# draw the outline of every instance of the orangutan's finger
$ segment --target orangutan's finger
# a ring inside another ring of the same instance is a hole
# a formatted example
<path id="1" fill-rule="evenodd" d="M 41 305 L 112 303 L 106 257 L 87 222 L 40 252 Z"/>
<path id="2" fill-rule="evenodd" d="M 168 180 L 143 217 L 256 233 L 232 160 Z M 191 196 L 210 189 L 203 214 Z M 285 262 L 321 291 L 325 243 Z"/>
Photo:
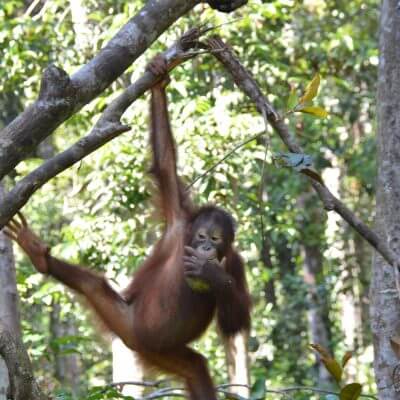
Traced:
<path id="1" fill-rule="evenodd" d="M 29 226 L 28 225 L 27 221 L 22 212 L 18 211 L 17 213 L 23 226 L 25 227 Z"/>
<path id="2" fill-rule="evenodd" d="M 9 224 L 12 223 L 16 228 L 20 229 L 22 227 L 20 222 L 14 217 L 11 220 L 10 218 Z"/>
<path id="3" fill-rule="evenodd" d="M 18 233 L 20 229 L 15 223 L 15 221 L 11 220 L 6 224 L 6 227 L 11 231 L 15 233 Z"/>
<path id="4" fill-rule="evenodd" d="M 11 239 L 16 241 L 17 240 L 17 236 L 13 232 L 6 228 L 5 227 L 2 231 L 4 235 L 5 235 Z"/>

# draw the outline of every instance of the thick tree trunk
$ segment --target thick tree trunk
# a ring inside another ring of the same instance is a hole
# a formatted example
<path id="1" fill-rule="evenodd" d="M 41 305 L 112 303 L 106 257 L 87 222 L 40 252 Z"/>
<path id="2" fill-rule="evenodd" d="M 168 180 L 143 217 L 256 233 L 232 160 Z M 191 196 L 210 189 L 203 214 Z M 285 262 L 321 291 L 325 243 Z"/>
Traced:
<path id="1" fill-rule="evenodd" d="M 380 58 L 378 82 L 378 170 L 377 193 L 377 228 L 381 237 L 386 239 L 389 245 L 400 260 L 400 215 L 399 211 L 400 197 L 400 15 L 399 4 L 397 0 L 384 0 L 382 4 L 380 27 Z M 390 340 L 391 336 L 398 336 L 400 331 L 400 307 L 399 294 L 396 288 L 394 270 L 379 254 L 375 254 L 371 287 L 371 320 L 374 344 L 375 358 L 374 364 L 377 384 L 380 400 L 391 400 L 400 399 L 400 391 L 395 389 L 400 387 L 399 374 L 400 363 L 391 347 Z"/>

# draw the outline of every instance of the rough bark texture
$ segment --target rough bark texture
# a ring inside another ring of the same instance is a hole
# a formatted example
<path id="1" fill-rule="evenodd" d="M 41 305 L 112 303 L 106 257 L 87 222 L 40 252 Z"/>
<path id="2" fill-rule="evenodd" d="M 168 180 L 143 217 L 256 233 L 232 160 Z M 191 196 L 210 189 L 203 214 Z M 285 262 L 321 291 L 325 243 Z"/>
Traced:
<path id="1" fill-rule="evenodd" d="M 22 342 L 18 337 L 15 337 L 0 323 L 0 354 L 4 359 L 9 371 L 10 383 L 11 388 L 10 393 L 10 398 L 13 400 L 44 400 L 47 398 L 40 390 L 36 382 L 32 373 L 32 367 L 28 356 Z"/>
<path id="2" fill-rule="evenodd" d="M 15 336 L 20 337 L 19 313 L 18 304 L 18 295 L 16 285 L 13 251 L 11 241 L 4 234 L 0 233 L 0 310 L 0 323 L 8 329 Z M 0 356 L 0 400 L 5 400 L 9 385 L 8 370 L 4 360 Z M 0 182 L 0 202 L 4 195 L 4 189 L 2 184 Z"/>
<path id="3" fill-rule="evenodd" d="M 380 60 L 378 82 L 378 97 L 377 101 L 378 117 L 378 170 L 377 193 L 377 213 L 376 224 L 380 237 L 386 240 L 394 253 L 400 256 L 400 215 L 399 211 L 400 199 L 400 15 L 399 4 L 397 0 L 384 0 L 382 4 L 380 27 Z M 396 287 L 393 269 L 377 252 L 374 258 L 371 288 L 371 317 L 375 355 L 375 371 L 377 384 L 379 392 L 379 399 L 384 400 L 400 399 L 399 384 L 399 361 L 396 357 L 390 345 L 390 336 L 399 335 L 400 329 L 400 307 L 399 294 Z"/>
<path id="4" fill-rule="evenodd" d="M 16 287 L 16 280 L 15 275 L 13 251 L 11 241 L 4 234 L 0 233 L 0 281 L 1 285 L 0 298 L 0 322 L 7 326 L 15 335 L 20 335 L 18 301 L 18 295 Z M 3 186 L 0 182 L 0 200 L 4 195 L 4 191 Z"/>
<path id="5" fill-rule="evenodd" d="M 43 140 L 48 136 L 63 122 L 85 105 L 95 98 L 128 68 L 170 25 L 196 5 L 201 0 L 149 0 L 138 14 L 130 20 L 102 50 L 88 63 L 76 72 L 71 78 L 61 69 L 51 65 L 44 71 L 39 98 L 29 107 L 5 128 L 0 133 L 0 180 L 8 173 L 23 159 Z"/>

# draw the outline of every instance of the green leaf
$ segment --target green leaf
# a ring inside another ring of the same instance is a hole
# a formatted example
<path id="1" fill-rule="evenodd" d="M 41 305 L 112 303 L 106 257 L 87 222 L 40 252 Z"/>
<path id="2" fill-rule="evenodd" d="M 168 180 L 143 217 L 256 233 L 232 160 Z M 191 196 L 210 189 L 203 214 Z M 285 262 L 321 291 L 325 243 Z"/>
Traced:
<path id="1" fill-rule="evenodd" d="M 295 107 L 299 102 L 298 95 L 297 97 L 296 90 L 293 88 L 292 88 L 289 95 L 287 103 L 287 110 L 293 110 Z"/>
<path id="2" fill-rule="evenodd" d="M 360 397 L 362 390 L 362 386 L 358 383 L 351 383 L 342 388 L 340 392 L 340 400 L 356 400 Z"/>
<path id="3" fill-rule="evenodd" d="M 342 367 L 344 368 L 345 366 L 352 357 L 353 355 L 351 351 L 347 351 L 344 355 L 342 359 Z"/>
<path id="4" fill-rule="evenodd" d="M 251 393 L 251 400 L 260 400 L 265 398 L 266 393 L 265 382 L 265 378 L 261 378 L 257 379 L 252 388 Z"/>
<path id="5" fill-rule="evenodd" d="M 301 171 L 306 168 L 308 168 L 312 166 L 313 159 L 311 155 L 304 154 L 300 153 L 276 153 L 273 157 L 274 161 L 278 166 L 289 167 L 294 169 L 297 171 Z"/>
<path id="6" fill-rule="evenodd" d="M 337 383 L 341 383 L 340 382 L 342 378 L 343 369 L 342 368 L 336 360 L 332 357 L 327 349 L 317 344 L 309 344 L 310 347 L 321 355 L 321 360 L 330 374 L 333 376 Z"/>
<path id="7" fill-rule="evenodd" d="M 318 73 L 317 73 L 312 80 L 307 86 L 304 94 L 301 98 L 299 103 L 303 104 L 307 102 L 311 101 L 315 98 L 318 93 L 318 91 L 320 83 L 320 77 Z"/>
<path id="8" fill-rule="evenodd" d="M 320 118 L 325 118 L 328 116 L 328 112 L 324 109 L 320 107 L 314 106 L 307 106 L 309 107 L 298 108 L 296 111 L 313 115 Z"/>
<path id="9" fill-rule="evenodd" d="M 331 358 L 324 358 L 324 356 L 321 360 L 330 374 L 335 379 L 337 383 L 341 383 L 340 382 L 342 378 L 343 369 L 335 359 L 330 357 Z"/>

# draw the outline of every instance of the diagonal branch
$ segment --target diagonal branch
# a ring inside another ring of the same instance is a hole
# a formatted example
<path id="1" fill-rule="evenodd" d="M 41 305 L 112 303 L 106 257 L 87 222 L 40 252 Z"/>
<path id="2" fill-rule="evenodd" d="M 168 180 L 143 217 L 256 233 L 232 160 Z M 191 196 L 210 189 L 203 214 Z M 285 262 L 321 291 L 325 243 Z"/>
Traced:
<path id="1" fill-rule="evenodd" d="M 26 204 L 32 194 L 52 178 L 82 159 L 120 134 L 129 130 L 128 126 L 121 124 L 120 119 L 129 106 L 155 84 L 159 78 L 155 77 L 151 72 L 147 71 L 137 81 L 132 84 L 119 96 L 110 103 L 105 110 L 89 134 L 82 138 L 66 150 L 46 161 L 36 169 L 19 181 L 4 197 L 0 205 L 0 230 L 16 212 Z M 197 53 L 190 49 L 197 48 L 199 37 L 209 30 L 193 28 L 185 33 L 169 48 L 163 53 L 168 63 L 168 69 L 170 70 L 187 60 L 193 58 Z"/>
<path id="2" fill-rule="evenodd" d="M 214 55 L 231 75 L 236 84 L 255 104 L 259 112 L 267 116 L 268 121 L 290 151 L 294 153 L 303 153 L 302 149 L 294 137 L 290 132 L 288 127 L 263 94 L 254 78 L 245 68 L 240 62 L 230 47 L 224 43 L 222 39 L 216 36 L 208 41 L 209 48 L 214 51 Z M 323 185 L 306 175 L 314 189 L 317 193 L 324 205 L 324 208 L 328 211 L 334 211 L 338 214 L 367 241 L 393 266 L 398 266 L 398 260 L 396 256 L 384 240 L 377 235 L 372 229 L 361 220 Z"/>
<path id="3" fill-rule="evenodd" d="M 41 142 L 66 120 L 95 98 L 123 73 L 171 24 L 198 4 L 202 0 L 148 0 L 137 15 L 133 17 L 95 57 L 70 77 L 61 69 L 50 65 L 43 73 L 40 93 L 38 99 L 5 128 L 0 131 L 0 180 L 7 174 Z"/>

